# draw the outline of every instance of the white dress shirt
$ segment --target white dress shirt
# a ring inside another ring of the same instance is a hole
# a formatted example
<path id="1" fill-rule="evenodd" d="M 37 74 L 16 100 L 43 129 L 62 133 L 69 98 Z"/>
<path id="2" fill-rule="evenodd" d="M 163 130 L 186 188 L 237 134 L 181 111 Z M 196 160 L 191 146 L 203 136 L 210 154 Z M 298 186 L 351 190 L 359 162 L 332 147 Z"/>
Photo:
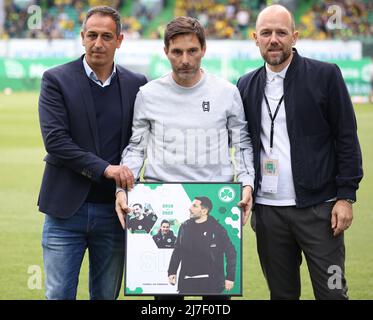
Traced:
<path id="1" fill-rule="evenodd" d="M 274 122 L 273 148 L 272 153 L 277 156 L 279 162 L 278 173 L 279 171 L 277 193 L 268 193 L 261 190 L 261 182 L 260 180 L 256 203 L 275 206 L 291 206 L 296 204 L 296 197 L 294 187 L 291 162 L 290 143 L 287 128 L 285 106 L 283 100 Z M 266 71 L 267 75 L 265 91 L 268 100 L 272 115 L 273 116 L 280 100 L 284 93 L 284 79 L 289 65 L 280 72 L 277 73 L 270 70 L 266 63 Z M 260 156 L 261 162 L 261 168 L 263 168 L 263 159 L 272 157 L 270 150 L 270 141 L 271 121 L 264 97 L 262 103 L 261 128 L 261 152 Z"/>
<path id="2" fill-rule="evenodd" d="M 103 84 L 98 78 L 96 74 L 88 64 L 86 60 L 86 56 L 84 56 L 83 61 L 84 68 L 87 75 L 90 79 L 100 86 L 103 87 L 110 85 L 112 79 L 116 73 L 116 66 L 114 62 L 113 66 L 113 70 L 111 74 L 108 79 L 107 78 Z"/>

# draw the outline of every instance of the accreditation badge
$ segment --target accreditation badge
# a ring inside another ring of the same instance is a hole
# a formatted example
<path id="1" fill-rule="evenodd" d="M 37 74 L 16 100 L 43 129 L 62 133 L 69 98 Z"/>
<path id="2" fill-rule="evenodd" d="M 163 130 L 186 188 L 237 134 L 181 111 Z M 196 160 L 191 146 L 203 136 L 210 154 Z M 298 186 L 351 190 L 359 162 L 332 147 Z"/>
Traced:
<path id="1" fill-rule="evenodd" d="M 261 189 L 263 192 L 275 194 L 277 193 L 278 186 L 279 168 L 279 160 L 277 155 L 273 154 L 272 153 L 270 158 L 264 158 L 263 163 L 262 174 L 262 178 Z"/>

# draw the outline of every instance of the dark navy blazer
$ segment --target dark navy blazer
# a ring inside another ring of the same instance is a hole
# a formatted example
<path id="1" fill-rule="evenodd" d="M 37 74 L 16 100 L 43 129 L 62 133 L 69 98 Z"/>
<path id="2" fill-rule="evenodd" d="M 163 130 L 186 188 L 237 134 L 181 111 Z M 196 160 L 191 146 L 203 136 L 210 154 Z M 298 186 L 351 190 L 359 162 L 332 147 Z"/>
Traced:
<path id="1" fill-rule="evenodd" d="M 46 163 L 38 201 L 39 210 L 44 213 L 63 218 L 67 218 L 73 215 L 83 204 L 91 187 L 92 182 L 101 182 L 103 172 L 110 163 L 100 158 L 99 139 L 94 106 L 89 81 L 85 71 L 81 56 L 78 60 L 53 68 L 45 72 L 42 79 L 39 101 L 39 116 L 42 135 L 47 154 L 44 159 Z M 137 74 L 117 65 L 117 73 L 121 94 L 122 108 L 121 150 L 125 149 L 131 135 L 134 102 L 140 86 L 144 85 L 147 81 L 143 75 Z"/>

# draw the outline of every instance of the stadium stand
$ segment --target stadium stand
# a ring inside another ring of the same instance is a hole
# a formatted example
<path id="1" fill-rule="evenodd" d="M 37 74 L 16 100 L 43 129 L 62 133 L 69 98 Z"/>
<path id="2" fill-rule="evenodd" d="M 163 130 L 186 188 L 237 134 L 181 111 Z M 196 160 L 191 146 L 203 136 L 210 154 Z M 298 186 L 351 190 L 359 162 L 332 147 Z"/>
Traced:
<path id="1" fill-rule="evenodd" d="M 306 13 L 300 17 L 300 22 L 298 26 L 301 38 L 305 38 L 321 40 L 330 39 L 362 39 L 372 37 L 373 33 L 373 2 L 369 0 L 358 1 L 348 0 L 328 0 L 324 1 L 318 1 L 310 7 Z M 340 11 L 332 10 L 328 12 L 328 8 L 336 8 L 337 5 Z"/>
<path id="2" fill-rule="evenodd" d="M 276 1 L 254 0 L 188 0 L 138 0 L 134 1 L 124 0 L 38 0 L 4 0 L 5 21 L 3 31 L 0 30 L 0 39 L 14 38 L 69 39 L 76 38 L 79 34 L 81 24 L 88 8 L 92 6 L 106 4 L 117 8 L 123 16 L 123 29 L 127 39 L 152 38 L 162 38 L 165 25 L 173 16 L 187 15 L 198 18 L 207 30 L 207 34 L 210 39 L 249 39 L 255 27 L 254 22 L 260 9 L 268 3 Z M 328 39 L 362 39 L 371 38 L 373 34 L 373 0 L 325 0 L 309 1 L 284 0 L 279 2 L 290 7 L 295 14 L 297 25 L 301 38 L 321 40 Z M 42 29 L 30 30 L 26 27 L 28 18 L 27 7 L 32 4 L 39 5 L 42 9 Z M 335 11 L 329 9 L 336 5 L 341 14 L 340 22 Z"/>
<path id="3" fill-rule="evenodd" d="M 127 10 L 123 16 L 123 30 L 129 38 L 139 38 L 149 22 L 162 10 L 162 1 L 152 0 L 131 1 L 115 0 L 90 0 L 86 1 L 76 0 L 47 0 L 41 1 L 13 0 L 5 0 L 5 20 L 3 33 L 0 34 L 0 38 L 26 38 L 69 39 L 76 38 L 79 34 L 82 22 L 89 7 L 100 5 L 109 5 L 117 9 L 122 13 Z M 27 10 L 28 6 L 33 4 L 39 5 L 42 9 L 42 28 L 30 30 L 27 26 L 27 20 L 29 16 Z"/>
<path id="4" fill-rule="evenodd" d="M 252 1 L 239 1 L 235 0 L 221 1 L 205 0 L 199 1 L 193 0 L 187 1 L 177 0 L 175 8 L 175 16 L 184 15 L 191 16 L 199 19 L 206 29 L 208 38 L 221 39 L 245 39 L 249 38 L 250 26 L 253 27 L 253 18 L 257 13 L 260 7 L 265 4 L 265 1 L 256 0 Z"/>

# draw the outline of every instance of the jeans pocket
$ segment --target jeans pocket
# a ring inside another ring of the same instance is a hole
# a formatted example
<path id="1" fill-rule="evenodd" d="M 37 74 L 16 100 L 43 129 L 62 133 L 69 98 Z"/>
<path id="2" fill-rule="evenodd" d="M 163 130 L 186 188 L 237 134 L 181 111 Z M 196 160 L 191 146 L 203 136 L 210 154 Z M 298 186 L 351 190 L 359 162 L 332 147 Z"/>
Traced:
<path id="1" fill-rule="evenodd" d="M 330 221 L 331 219 L 331 215 L 333 207 L 334 207 L 335 201 L 329 201 L 331 202 L 326 202 L 316 205 L 312 206 L 311 208 L 315 216 L 320 219 Z"/>

